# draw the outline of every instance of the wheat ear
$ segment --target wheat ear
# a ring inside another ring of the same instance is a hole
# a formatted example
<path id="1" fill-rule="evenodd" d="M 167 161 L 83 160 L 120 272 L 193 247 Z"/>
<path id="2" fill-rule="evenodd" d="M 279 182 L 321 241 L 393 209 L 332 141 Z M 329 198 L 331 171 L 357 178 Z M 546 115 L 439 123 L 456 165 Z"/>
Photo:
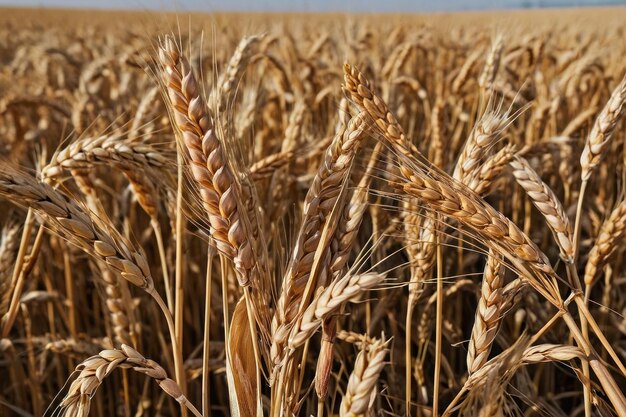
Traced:
<path id="1" fill-rule="evenodd" d="M 617 87 L 616 87 L 606 105 L 596 119 L 591 131 L 586 139 L 585 146 L 581 155 L 580 162 L 582 170 L 581 177 L 584 181 L 588 180 L 593 170 L 599 163 L 609 143 L 615 129 L 622 115 L 626 98 L 626 75 Z"/>
<path id="2" fill-rule="evenodd" d="M 484 195 L 489 193 L 494 183 L 504 169 L 515 156 L 516 147 L 513 145 L 507 145 L 485 161 L 481 167 L 472 175 L 464 181 L 467 186 L 479 195 Z"/>
<path id="3" fill-rule="evenodd" d="M 495 143 L 507 120 L 507 116 L 502 116 L 494 111 L 489 111 L 482 116 L 470 134 L 459 157 L 453 174 L 453 178 L 464 183 L 481 169 L 481 162 L 488 153 L 490 147 Z"/>
<path id="4" fill-rule="evenodd" d="M 474 373 L 486 363 L 494 340 L 499 327 L 504 304 L 503 299 L 503 293 L 504 269 L 501 257 L 490 251 L 485 268 L 481 290 L 481 294 L 469 343 L 467 358 L 467 363 L 469 374 Z"/>
<path id="5" fill-rule="evenodd" d="M 272 344 L 271 353 L 274 363 L 278 362 L 282 354 L 282 348 L 286 341 L 301 304 L 303 294 L 309 282 L 316 251 L 321 237 L 321 230 L 328 225 L 331 238 L 337 223 L 325 225 L 340 195 L 340 192 L 357 150 L 364 136 L 364 125 L 362 116 L 356 116 L 341 130 L 337 134 L 326 152 L 324 160 L 317 173 L 306 196 L 303 211 L 303 219 L 288 269 L 283 282 L 282 289 L 278 302 L 277 309 L 272 322 Z"/>
<path id="6" fill-rule="evenodd" d="M 68 392 L 60 404 L 62 415 L 70 417 L 83 417 L 88 415 L 92 397 L 105 378 L 117 368 L 130 369 L 146 375 L 155 380 L 162 390 L 182 405 L 186 407 L 197 417 L 202 417 L 197 409 L 189 402 L 176 382 L 168 377 L 166 371 L 154 361 L 147 359 L 132 348 L 123 344 L 121 349 L 109 349 L 101 351 L 98 355 L 93 356 L 82 362 L 76 369 L 79 373 L 77 379 L 72 382 Z"/>
<path id="7" fill-rule="evenodd" d="M 61 174 L 63 169 L 90 169 L 94 163 L 102 163 L 107 164 L 114 161 L 137 167 L 150 166 L 159 169 L 164 169 L 168 167 L 168 162 L 172 157 L 171 153 L 146 144 L 139 144 L 128 141 L 121 140 L 119 136 L 113 135 L 105 135 L 97 137 L 86 137 L 72 143 L 55 154 L 49 164 L 41 170 L 43 178 L 53 178 Z"/>
<path id="8" fill-rule="evenodd" d="M 411 146 L 402 128 L 388 108 L 385 102 L 371 91 L 367 79 L 355 68 L 345 63 L 344 68 L 345 89 L 360 108 L 372 117 L 383 138 L 389 142 L 399 154 L 399 164 L 400 178 L 391 181 L 409 196 L 420 199 L 426 206 L 437 212 L 455 219 L 462 225 L 473 231 L 482 239 L 484 243 L 505 256 L 518 268 L 526 273 L 527 277 L 535 277 L 529 283 L 553 304 L 560 306 L 562 301 L 553 279 L 556 275 L 544 253 L 508 218 L 496 210 L 465 185 L 456 181 L 443 172 L 432 166 L 427 166 L 418 150 Z"/>
<path id="9" fill-rule="evenodd" d="M 154 289 L 153 281 L 148 264 L 142 251 L 136 248 L 103 219 L 92 218 L 74 202 L 48 185 L 18 172 L 5 170 L 0 175 L 0 194 L 17 204 L 29 207 L 48 221 L 49 225 L 66 239 L 107 264 L 107 266 L 133 284 L 150 292 Z"/>
<path id="10" fill-rule="evenodd" d="M 240 285 L 247 288 L 251 283 L 252 271 L 257 262 L 253 250 L 253 242 L 249 242 L 250 232 L 250 224 L 242 215 L 246 210 L 240 210 L 240 189 L 215 131 L 212 119 L 200 94 L 196 79 L 186 58 L 180 54 L 172 38 L 168 36 L 159 51 L 160 61 L 164 68 L 166 86 L 176 127 L 180 132 L 181 139 L 189 154 L 192 174 L 199 186 L 199 190 L 211 227 L 211 235 L 215 241 L 218 250 L 234 260 Z"/>
<path id="11" fill-rule="evenodd" d="M 0 318 L 6 313 L 9 306 L 13 284 L 11 280 L 13 269 L 20 244 L 20 224 L 6 223 L 2 230 L 0 246 Z"/>
<path id="12" fill-rule="evenodd" d="M 540 177 L 532 168 L 524 158 L 517 156 L 509 163 L 513 170 L 513 174 L 520 186 L 524 189 L 534 205 L 543 215 L 552 231 L 561 253 L 561 257 L 566 261 L 570 263 L 574 261 L 574 252 L 572 230 L 568 217 L 560 201 L 548 185 L 543 182 Z"/>
<path id="13" fill-rule="evenodd" d="M 305 311 L 302 317 L 294 327 L 288 340 L 288 346 L 292 351 L 303 345 L 321 326 L 324 319 L 334 314 L 339 312 L 346 303 L 357 301 L 365 291 L 374 288 L 378 285 L 385 279 L 385 275 L 374 273 L 368 273 L 353 275 L 349 274 L 333 282 L 315 297 Z"/>
<path id="14" fill-rule="evenodd" d="M 608 261 L 613 253 L 619 248 L 619 244 L 626 232 L 626 199 L 615 208 L 601 226 L 598 236 L 590 253 L 585 269 L 584 279 L 585 285 L 589 286 L 594 285 L 598 278 L 599 272 Z"/>
<path id="15" fill-rule="evenodd" d="M 388 352 L 388 341 L 382 340 L 377 340 L 369 345 L 367 350 L 363 349 L 357 356 L 353 370 L 350 375 L 346 391 L 342 399 L 339 413 L 340 417 L 348 417 L 365 416 L 372 406 L 376 393 L 376 387 L 381 373 L 385 365 L 385 358 Z"/>
<path id="16" fill-rule="evenodd" d="M 497 36 L 492 45 L 488 55 L 482 72 L 478 80 L 479 86 L 485 91 L 489 90 L 492 86 L 496 78 L 499 67 L 504 46 L 503 39 L 501 36 Z"/>

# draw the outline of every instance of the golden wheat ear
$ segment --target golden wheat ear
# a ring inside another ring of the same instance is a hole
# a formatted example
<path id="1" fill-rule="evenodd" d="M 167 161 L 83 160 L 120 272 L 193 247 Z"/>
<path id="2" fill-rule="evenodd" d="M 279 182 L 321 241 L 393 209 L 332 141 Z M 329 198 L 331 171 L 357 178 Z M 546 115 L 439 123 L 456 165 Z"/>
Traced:
<path id="1" fill-rule="evenodd" d="M 167 394 L 189 410 L 197 417 L 201 417 L 200 413 L 188 400 L 184 395 L 179 385 L 173 380 L 168 377 L 166 371 L 157 363 L 144 357 L 131 347 L 123 345 L 121 349 L 109 349 L 101 351 L 98 355 L 92 356 L 77 366 L 76 371 L 79 372 L 77 378 L 71 384 L 68 392 L 61 402 L 60 407 L 63 416 L 85 416 L 89 414 L 92 398 L 99 387 L 107 376 L 117 369 L 129 369 L 143 374 L 156 381 L 160 388 Z"/>
<path id="2" fill-rule="evenodd" d="M 384 340 L 384 335 L 382 339 L 376 339 L 366 346 L 363 349 L 357 356 L 353 370 L 349 377 L 348 384 L 340 405 L 340 416 L 345 417 L 362 415 L 366 415 L 368 411 L 372 409 L 377 392 L 377 383 L 381 373 L 385 365 L 385 361 L 388 351 L 389 340 Z"/>

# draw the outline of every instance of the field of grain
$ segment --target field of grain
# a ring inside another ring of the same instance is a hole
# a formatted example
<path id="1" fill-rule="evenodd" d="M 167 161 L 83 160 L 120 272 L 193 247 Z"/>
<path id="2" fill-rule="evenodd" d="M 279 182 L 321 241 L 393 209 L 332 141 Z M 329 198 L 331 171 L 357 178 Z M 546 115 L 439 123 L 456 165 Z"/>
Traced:
<path id="1" fill-rule="evenodd" d="M 626 8 L 442 15 L 213 15 L 0 9 L 0 416 L 231 416 L 235 417 L 348 416 L 626 416 L 626 159 L 624 110 L 626 99 Z"/>

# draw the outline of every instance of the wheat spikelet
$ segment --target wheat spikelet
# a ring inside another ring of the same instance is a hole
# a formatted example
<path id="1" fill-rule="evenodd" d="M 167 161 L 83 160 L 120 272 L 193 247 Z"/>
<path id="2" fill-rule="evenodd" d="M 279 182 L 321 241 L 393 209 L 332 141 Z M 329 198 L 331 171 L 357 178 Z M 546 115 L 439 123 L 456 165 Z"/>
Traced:
<path id="1" fill-rule="evenodd" d="M 520 366 L 555 361 L 566 361 L 578 358 L 585 358 L 585 353 L 579 348 L 574 346 L 551 344 L 542 344 L 534 346 L 524 346 L 524 343 L 520 344 L 516 343 L 508 349 L 491 359 L 481 368 L 470 376 L 466 382 L 465 386 L 473 387 L 475 390 L 484 386 L 494 372 L 500 372 L 504 374 L 511 375 L 515 373 Z"/>
<path id="2" fill-rule="evenodd" d="M 353 246 L 356 240 L 363 217 L 368 206 L 367 202 L 368 188 L 359 186 L 354 192 L 350 200 L 346 205 L 341 216 L 329 247 L 330 253 L 330 259 L 328 269 L 328 274 L 331 278 L 335 278 L 346 264 Z"/>
<path id="3" fill-rule="evenodd" d="M 154 287 L 148 264 L 142 252 L 134 247 L 113 228 L 101 219 L 93 219 L 78 206 L 63 195 L 46 184 L 20 173 L 3 171 L 0 175 L 0 194 L 17 204 L 31 208 L 45 219 L 51 227 L 69 241 L 102 261 L 111 269 L 136 286 L 152 291 Z"/>
<path id="4" fill-rule="evenodd" d="M 491 157 L 486 160 L 480 168 L 472 175 L 463 182 L 478 195 L 484 195 L 489 193 L 494 182 L 513 158 L 515 155 L 516 146 L 512 145 L 507 145 Z"/>
<path id="5" fill-rule="evenodd" d="M 513 169 L 513 173 L 518 183 L 525 191 L 537 209 L 542 213 L 553 233 L 560 250 L 562 258 L 566 261 L 571 263 L 574 259 L 574 250 L 572 238 L 572 229 L 567 215 L 561 203 L 550 187 L 541 180 L 540 176 L 536 173 L 525 159 L 520 157 L 516 157 L 509 164 Z"/>
<path id="6" fill-rule="evenodd" d="M 121 368 L 131 369 L 135 371 L 146 375 L 156 381 L 163 391 L 180 403 L 188 407 L 193 413 L 194 409 L 189 402 L 176 382 L 168 378 L 165 370 L 155 362 L 144 357 L 131 347 L 124 345 L 120 350 L 114 349 L 103 350 L 98 354 L 82 362 L 77 368 L 79 375 L 71 384 L 68 392 L 60 404 L 62 416 L 88 416 L 91 403 L 91 399 L 104 379 L 116 369 Z M 198 415 L 196 409 L 194 414 Z"/>
<path id="7" fill-rule="evenodd" d="M 254 163 L 250 168 L 250 176 L 252 181 L 258 181 L 270 177 L 277 170 L 286 166 L 291 160 L 295 153 L 296 152 L 290 151 L 285 152 L 279 152 L 268 156 Z"/>
<path id="8" fill-rule="evenodd" d="M 582 170 L 581 177 L 585 181 L 589 179 L 593 170 L 599 163 L 609 143 L 615 129 L 622 115 L 626 98 L 626 75 L 613 92 L 609 100 L 595 121 L 591 131 L 586 139 L 585 146 L 581 155 L 580 162 Z"/>
<path id="9" fill-rule="evenodd" d="M 341 330 L 336 333 L 336 337 L 340 340 L 344 341 L 348 343 L 354 344 L 361 350 L 367 349 L 371 345 L 377 340 L 371 337 L 366 334 L 357 333 L 351 331 Z"/>
<path id="10" fill-rule="evenodd" d="M 137 201 L 149 217 L 154 221 L 158 221 L 158 209 L 159 205 L 158 200 L 159 194 L 154 184 L 146 175 L 145 171 L 140 171 L 123 167 L 122 171 L 128 180 L 133 192 L 137 199 Z"/>
<path id="11" fill-rule="evenodd" d="M 503 312 L 503 291 L 504 269 L 500 256 L 490 251 L 488 256 L 482 283 L 481 292 L 468 349 L 467 362 L 468 370 L 470 374 L 475 372 L 479 369 L 487 362 L 490 350 L 499 327 L 500 321 L 500 317 Z"/>
<path id="12" fill-rule="evenodd" d="M 370 273 L 353 275 L 349 274 L 333 282 L 313 299 L 295 326 L 294 326 L 288 339 L 288 347 L 292 350 L 297 349 L 319 329 L 324 319 L 334 314 L 339 312 L 346 303 L 357 301 L 364 291 L 374 288 L 382 282 L 385 278 L 384 274 Z"/>
<path id="13" fill-rule="evenodd" d="M 458 93 L 469 78 L 470 72 L 472 68 L 481 55 L 481 51 L 476 50 L 472 54 L 467 57 L 452 84 L 451 89 L 452 93 Z"/>
<path id="14" fill-rule="evenodd" d="M 148 92 L 144 94 L 136 110 L 129 132 L 129 141 L 133 142 L 139 138 L 139 134 L 142 124 L 148 115 L 154 114 L 155 104 L 159 96 L 160 91 L 158 85 L 151 88 Z M 144 136 L 140 137 L 144 143 L 148 138 Z"/>
<path id="15" fill-rule="evenodd" d="M 365 416 L 370 409 L 376 394 L 376 386 L 381 373 L 385 365 L 385 360 L 388 350 L 388 341 L 382 340 L 377 340 L 368 346 L 368 350 L 362 350 L 357 357 L 352 373 L 350 375 L 347 388 L 341 402 L 339 415 L 342 417 L 348 417 Z"/>
<path id="16" fill-rule="evenodd" d="M 418 214 L 417 210 L 412 202 L 407 202 L 408 206 L 405 221 L 405 230 L 407 243 L 406 250 L 410 258 L 411 272 L 411 276 L 409 284 L 409 303 L 414 305 L 417 301 L 422 291 L 423 285 L 434 265 L 435 261 L 435 235 L 434 228 L 435 224 L 431 217 Z"/>
<path id="17" fill-rule="evenodd" d="M 530 364 L 555 361 L 567 361 L 575 359 L 581 359 L 585 358 L 585 354 L 579 347 L 573 346 L 554 344 L 540 344 L 526 349 L 523 354 L 521 359 L 523 364 Z"/>
<path id="18" fill-rule="evenodd" d="M 246 287 L 250 285 L 254 268 L 257 264 L 253 247 L 254 243 L 248 240 L 256 234 L 251 233 L 249 221 L 241 214 L 246 212 L 241 209 L 241 191 L 218 138 L 210 115 L 199 92 L 198 84 L 186 58 L 180 54 L 172 39 L 168 36 L 159 50 L 160 63 L 164 68 L 164 73 L 173 119 L 181 133 L 181 139 L 188 151 L 191 162 L 191 171 L 195 180 L 199 185 L 199 190 L 211 227 L 211 234 L 219 251 L 233 259 L 238 273 L 237 277 L 241 286 Z"/>
<path id="19" fill-rule="evenodd" d="M 95 341 L 78 340 L 70 338 L 66 339 L 59 339 L 45 343 L 44 349 L 55 353 L 78 354 L 97 354 L 101 348 L 102 344 Z"/>
<path id="20" fill-rule="evenodd" d="M 376 105 L 369 114 L 375 119 L 376 125 L 383 136 L 399 153 L 399 170 L 402 177 L 399 184 L 393 179 L 392 185 L 396 184 L 408 195 L 419 199 L 427 206 L 435 211 L 453 218 L 476 233 L 483 239 L 485 244 L 492 246 L 514 263 L 516 267 L 530 268 L 529 276 L 535 276 L 538 280 L 531 280 L 532 285 L 554 303 L 559 303 L 560 297 L 554 284 L 544 279 L 545 275 L 556 276 L 546 256 L 512 221 L 496 210 L 468 188 L 432 166 L 425 172 L 421 154 L 416 149 L 412 150 L 402 128 L 389 110 L 384 101 L 370 91 L 368 80 L 356 69 L 345 63 L 344 68 L 345 88 L 359 107 L 364 111 L 372 107 L 372 97 Z"/>
<path id="21" fill-rule="evenodd" d="M 106 135 L 97 137 L 87 137 L 72 143 L 58 152 L 47 166 L 42 169 L 42 178 L 54 178 L 60 176 L 64 170 L 92 169 L 93 164 L 108 164 L 116 162 L 128 167 L 143 167 L 148 166 L 162 170 L 171 166 L 169 162 L 173 159 L 171 153 L 146 144 L 138 144 L 122 140 L 117 135 Z"/>
<path id="22" fill-rule="evenodd" d="M 432 108 L 430 119 L 430 130 L 429 157 L 433 164 L 439 167 L 443 167 L 444 161 L 444 149 L 443 128 L 441 120 L 441 114 L 443 113 L 444 105 L 443 101 L 438 96 Z"/>
<path id="23" fill-rule="evenodd" d="M 593 285 L 596 281 L 600 272 L 611 256 L 620 246 L 619 244 L 626 231 L 626 200 L 624 200 L 613 210 L 608 218 L 603 222 L 593 247 L 591 251 L 585 268 L 584 281 L 587 286 Z"/>
<path id="24" fill-rule="evenodd" d="M 279 360 L 283 346 L 288 336 L 293 321 L 300 307 L 301 298 L 308 283 L 317 248 L 321 237 L 321 232 L 339 197 L 346 176 L 350 168 L 359 145 L 364 136 L 363 116 L 355 116 L 342 131 L 337 132 L 313 181 L 305 199 L 302 224 L 299 231 L 291 259 L 283 283 L 272 325 L 272 346 L 271 353 L 275 363 Z M 328 225 L 329 233 L 333 233 L 336 223 Z M 326 278 L 322 277 L 319 281 L 324 282 Z"/>
<path id="25" fill-rule="evenodd" d="M 69 170 L 79 186 L 86 196 L 93 197 L 95 193 L 93 186 L 85 182 L 86 177 L 83 173 L 93 169 L 93 165 L 114 166 L 122 171 L 128 180 L 139 204 L 152 219 L 157 219 L 158 203 L 158 192 L 153 180 L 159 178 L 167 187 L 171 182 L 172 174 L 169 163 L 173 158 L 170 152 L 159 150 L 149 145 L 134 143 L 132 138 L 123 142 L 118 136 L 102 136 L 95 138 L 85 138 L 71 144 L 57 153 L 50 163 L 42 169 L 42 176 L 45 181 L 60 181 L 65 170 Z M 90 204 L 91 209 L 95 209 L 99 204 Z"/>
<path id="26" fill-rule="evenodd" d="M 326 274 L 330 276 L 329 280 L 337 278 L 343 268 L 346 264 L 353 246 L 357 240 L 359 231 L 363 218 L 368 207 L 368 194 L 372 179 L 372 173 L 376 166 L 378 156 L 380 152 L 380 146 L 377 145 L 370 156 L 368 164 L 362 177 L 340 216 L 338 220 L 336 229 L 328 248 L 328 269 Z"/>
<path id="27" fill-rule="evenodd" d="M 506 115 L 502 116 L 494 111 L 487 111 L 476 124 L 469 136 L 455 167 L 453 178 L 467 184 L 467 180 L 478 173 L 481 167 L 480 163 L 490 148 L 496 141 L 507 120 Z"/>
<path id="28" fill-rule="evenodd" d="M 357 68 L 346 63 L 344 66 L 344 90 L 359 107 L 364 112 L 372 118 L 376 125 L 394 145 L 397 145 L 400 151 L 410 155 L 418 153 L 417 149 L 410 145 L 402 128 L 383 100 L 371 90 L 369 81 L 365 77 Z"/>
<path id="29" fill-rule="evenodd" d="M 212 90 L 208 100 L 212 108 L 217 115 L 222 115 L 233 96 L 236 90 L 236 85 L 249 61 L 252 51 L 252 47 L 260 41 L 261 36 L 248 36 L 241 39 L 228 63 L 227 67 L 221 74 L 217 83 L 218 88 Z"/>
<path id="30" fill-rule="evenodd" d="M 492 86 L 496 78 L 499 67 L 504 46 L 503 39 L 501 36 L 497 36 L 493 43 L 490 51 L 488 55 L 482 72 L 478 80 L 479 86 L 485 90 L 489 90 Z"/>
<path id="31" fill-rule="evenodd" d="M 16 223 L 6 223 L 2 230 L 0 246 L 0 317 L 6 313 L 9 306 L 11 294 L 11 278 L 15 261 L 20 243 L 20 225 Z"/>
<path id="32" fill-rule="evenodd" d="M 124 302 L 118 277 L 105 267 L 101 269 L 101 276 L 105 284 L 106 301 L 105 303 L 108 310 L 116 340 L 119 345 L 125 344 L 130 346 L 134 345 L 131 336 L 129 313 L 127 304 Z"/>
<path id="33" fill-rule="evenodd" d="M 281 145 L 281 152 L 289 152 L 295 150 L 300 140 L 301 134 L 305 125 L 304 121 L 308 110 L 306 103 L 302 100 L 298 100 L 289 116 L 288 123 L 285 132 L 285 137 Z"/>

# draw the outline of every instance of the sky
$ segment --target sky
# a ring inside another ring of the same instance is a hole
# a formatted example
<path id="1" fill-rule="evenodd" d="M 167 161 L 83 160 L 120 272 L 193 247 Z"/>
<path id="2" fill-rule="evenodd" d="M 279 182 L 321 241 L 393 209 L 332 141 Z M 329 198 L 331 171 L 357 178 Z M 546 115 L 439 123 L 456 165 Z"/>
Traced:
<path id="1" fill-rule="evenodd" d="M 209 11 L 351 11 L 374 12 L 420 12 L 501 9 L 536 7 L 582 6 L 604 4 L 626 4 L 626 0 L 101 0 L 97 1 L 91 0 L 0 0 L 0 5 L 47 7 L 113 8 L 188 11 L 196 10 Z"/>

